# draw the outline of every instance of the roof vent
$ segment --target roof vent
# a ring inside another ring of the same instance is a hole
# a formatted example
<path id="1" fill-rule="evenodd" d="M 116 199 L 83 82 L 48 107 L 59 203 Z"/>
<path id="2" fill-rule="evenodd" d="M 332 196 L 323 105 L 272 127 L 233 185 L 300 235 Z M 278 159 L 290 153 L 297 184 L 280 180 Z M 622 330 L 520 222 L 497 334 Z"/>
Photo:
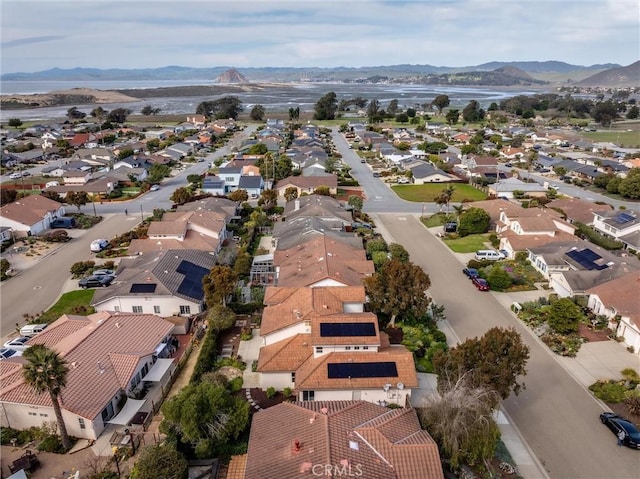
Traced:
<path id="1" fill-rule="evenodd" d="M 72 361 L 74 362 L 71 362 L 71 366 L 73 369 L 77 369 L 77 368 L 79 365 L 80 364 L 76 361 Z"/>
<path id="2" fill-rule="evenodd" d="M 115 324 L 116 328 L 120 328 L 122 325 L 121 323 L 117 322 Z"/>
<path id="3" fill-rule="evenodd" d="M 299 440 L 296 439 L 294 442 L 294 446 L 293 450 L 294 452 L 298 452 L 300 451 L 302 446 Z"/>
<path id="4" fill-rule="evenodd" d="M 356 441 L 349 440 L 349 445 L 350 449 L 355 450 L 359 450 L 359 443 Z"/>
<path id="5" fill-rule="evenodd" d="M 326 414 L 324 415 L 328 414 L 328 408 L 324 407 L 322 408 L 321 409 L 322 414 Z"/>

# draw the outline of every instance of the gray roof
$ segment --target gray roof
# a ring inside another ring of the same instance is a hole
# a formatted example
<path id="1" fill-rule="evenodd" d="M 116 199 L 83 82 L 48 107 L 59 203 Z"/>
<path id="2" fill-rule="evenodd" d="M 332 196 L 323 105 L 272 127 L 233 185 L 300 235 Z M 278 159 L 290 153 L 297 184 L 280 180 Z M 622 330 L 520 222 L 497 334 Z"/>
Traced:
<path id="1" fill-rule="evenodd" d="M 208 252 L 196 250 L 169 250 L 165 251 L 153 252 L 133 258 L 123 259 L 119 264 L 117 281 L 108 289 L 97 289 L 93 299 L 94 304 L 99 303 L 117 296 L 138 296 L 171 295 L 190 301 L 198 303 L 203 302 L 204 296 L 201 286 L 202 279 L 215 264 L 215 255 Z M 137 292 L 132 290 L 134 284 L 156 285 L 154 292 Z"/>
<path id="2" fill-rule="evenodd" d="M 205 189 L 219 189 L 224 188 L 224 184 L 225 184 L 224 180 L 216 176 L 208 176 L 204 178 L 202 188 Z"/>
<path id="3" fill-rule="evenodd" d="M 240 177 L 238 185 L 238 189 L 257 189 L 262 187 L 262 176 L 250 176 L 246 175 Z"/>

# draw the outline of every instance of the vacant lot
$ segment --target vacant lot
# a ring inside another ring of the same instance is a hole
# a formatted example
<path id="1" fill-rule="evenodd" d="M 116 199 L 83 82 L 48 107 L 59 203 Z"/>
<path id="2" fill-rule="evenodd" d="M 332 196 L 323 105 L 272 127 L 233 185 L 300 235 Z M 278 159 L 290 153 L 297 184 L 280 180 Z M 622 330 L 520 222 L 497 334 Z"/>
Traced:
<path id="1" fill-rule="evenodd" d="M 393 191 L 404 200 L 416 202 L 434 202 L 434 199 L 445 189 L 450 186 L 454 188 L 451 203 L 459 203 L 465 201 L 480 201 L 486 199 L 486 194 L 479 190 L 467 184 L 455 184 L 433 183 L 434 184 L 416 185 L 402 185 L 392 186 Z"/>

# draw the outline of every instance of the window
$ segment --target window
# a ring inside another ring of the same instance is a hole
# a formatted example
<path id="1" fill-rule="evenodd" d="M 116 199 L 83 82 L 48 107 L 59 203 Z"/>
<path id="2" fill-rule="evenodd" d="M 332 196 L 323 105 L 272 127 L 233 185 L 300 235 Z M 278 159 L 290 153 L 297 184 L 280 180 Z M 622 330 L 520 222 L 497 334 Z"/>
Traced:
<path id="1" fill-rule="evenodd" d="M 143 307 L 141 306 L 132 306 L 132 312 L 135 313 L 142 314 L 143 312 Z"/>
<path id="2" fill-rule="evenodd" d="M 44 413 L 40 413 L 40 415 L 39 413 L 40 417 L 48 417 L 48 414 Z"/>
<path id="3" fill-rule="evenodd" d="M 351 346 L 345 346 L 345 350 L 351 350 Z"/>
<path id="4" fill-rule="evenodd" d="M 188 314 L 186 315 L 190 314 L 190 306 L 188 305 L 180 305 L 180 313 L 181 315 Z"/>
<path id="5" fill-rule="evenodd" d="M 369 348 L 369 346 L 363 346 L 362 349 L 364 350 L 368 350 Z"/>
<path id="6" fill-rule="evenodd" d="M 291 375 L 291 381 L 295 383 L 295 372 L 292 372 Z"/>
<path id="7" fill-rule="evenodd" d="M 360 346 L 354 346 L 354 350 L 360 350 Z"/>
<path id="8" fill-rule="evenodd" d="M 317 347 L 316 346 L 315 351 L 317 354 L 321 354 L 323 351 L 323 347 Z"/>
<path id="9" fill-rule="evenodd" d="M 79 425 L 80 429 L 86 429 L 85 421 L 84 418 L 78 418 Z"/>
<path id="10" fill-rule="evenodd" d="M 28 412 L 28 415 L 33 416 L 37 416 L 37 413 L 33 412 Z"/>
<path id="11" fill-rule="evenodd" d="M 314 398 L 315 396 L 314 391 L 303 391 L 303 401 L 312 401 L 316 400 Z"/>
<path id="12" fill-rule="evenodd" d="M 154 314 L 160 314 L 161 310 L 160 311 L 160 306 L 156 305 L 154 305 Z"/>

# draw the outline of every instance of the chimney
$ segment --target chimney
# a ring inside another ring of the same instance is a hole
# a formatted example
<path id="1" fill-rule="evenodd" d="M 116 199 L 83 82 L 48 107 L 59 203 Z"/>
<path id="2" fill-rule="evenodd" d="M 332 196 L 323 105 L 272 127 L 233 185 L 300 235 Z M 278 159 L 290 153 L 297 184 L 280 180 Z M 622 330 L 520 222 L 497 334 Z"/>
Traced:
<path id="1" fill-rule="evenodd" d="M 298 211 L 300 208 L 300 200 L 296 199 L 294 202 L 294 211 Z"/>

